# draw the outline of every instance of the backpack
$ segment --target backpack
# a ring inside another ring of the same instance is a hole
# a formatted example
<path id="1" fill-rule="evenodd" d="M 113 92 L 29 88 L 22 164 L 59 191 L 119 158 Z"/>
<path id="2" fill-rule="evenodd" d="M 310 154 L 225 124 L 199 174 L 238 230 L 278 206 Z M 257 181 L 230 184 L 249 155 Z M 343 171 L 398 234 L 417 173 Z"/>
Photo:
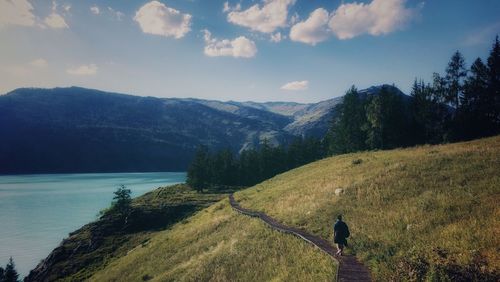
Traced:
<path id="1" fill-rule="evenodd" d="M 350 232 L 348 227 L 347 224 L 344 223 L 345 229 L 345 238 L 348 238 L 350 236 Z"/>

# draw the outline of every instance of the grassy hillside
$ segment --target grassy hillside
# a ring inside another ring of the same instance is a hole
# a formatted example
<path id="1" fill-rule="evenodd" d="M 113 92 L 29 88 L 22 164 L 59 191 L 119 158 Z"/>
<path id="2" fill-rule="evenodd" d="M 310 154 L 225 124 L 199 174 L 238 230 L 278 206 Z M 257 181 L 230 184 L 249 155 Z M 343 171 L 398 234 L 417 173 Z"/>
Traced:
<path id="1" fill-rule="evenodd" d="M 228 195 L 221 193 L 209 193 L 200 194 L 185 185 L 175 185 L 160 188 L 134 199 L 132 204 L 133 210 L 126 224 L 124 224 L 122 219 L 109 213 L 94 222 L 88 224 L 76 231 L 71 233 L 56 249 L 29 274 L 25 281 L 83 281 L 115 259 L 124 255 L 136 246 L 146 242 L 159 231 L 167 228 L 173 224 L 218 201 Z"/>
<path id="2" fill-rule="evenodd" d="M 471 142 L 439 146 L 424 146 L 410 149 L 372 152 L 344 155 L 322 160 L 286 173 L 235 194 L 242 206 L 263 211 L 290 225 L 302 228 L 330 240 L 333 217 L 342 212 L 351 229 L 350 250 L 368 264 L 377 280 L 452 280 L 456 281 L 485 280 L 495 281 L 499 278 L 500 214 L 500 136 Z M 220 202 L 173 226 L 168 230 L 156 233 L 147 243 L 141 244 L 94 275 L 92 281 L 134 281 L 147 280 L 160 281 L 179 280 L 246 281 L 284 280 L 317 281 L 332 280 L 335 274 L 335 264 L 326 255 L 296 238 L 269 230 L 263 223 L 231 211 L 225 198 Z M 340 188 L 345 192 L 336 197 L 335 190 Z"/>
<path id="3" fill-rule="evenodd" d="M 258 220 L 246 217 L 231 211 L 227 199 L 176 225 L 170 230 L 160 232 L 147 243 L 138 246 L 124 257 L 120 258 L 92 277 L 90 281 L 139 281 L 143 280 L 160 281 L 282 281 L 290 280 L 311 281 L 332 281 L 336 268 L 334 262 L 326 255 L 297 238 L 285 235 L 271 230 Z"/>
<path id="4" fill-rule="evenodd" d="M 235 198 L 240 201 L 242 206 L 263 211 L 290 225 L 305 229 L 324 238 L 331 238 L 331 228 L 334 216 L 341 212 L 350 226 L 352 235 L 351 242 L 352 251 L 371 267 L 374 276 L 380 280 L 407 278 L 411 280 L 449 278 L 455 281 L 488 280 L 498 280 L 500 267 L 500 205 L 500 136 L 471 142 L 437 146 L 424 146 L 410 149 L 372 152 L 344 155 L 322 160 L 281 175 L 254 187 L 236 194 Z M 337 197 L 335 192 L 339 188 L 345 192 Z"/>

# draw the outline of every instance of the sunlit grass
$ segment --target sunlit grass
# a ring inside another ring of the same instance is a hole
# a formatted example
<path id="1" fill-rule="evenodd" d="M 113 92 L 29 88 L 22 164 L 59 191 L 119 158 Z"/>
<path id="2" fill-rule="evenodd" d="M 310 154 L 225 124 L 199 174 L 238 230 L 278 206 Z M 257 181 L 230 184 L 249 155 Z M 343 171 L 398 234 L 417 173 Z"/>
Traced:
<path id="1" fill-rule="evenodd" d="M 149 241 L 136 247 L 125 256 L 117 260 L 91 278 L 92 281 L 140 281 L 144 280 L 161 281 L 333 281 L 336 269 L 335 262 L 325 254 L 297 238 L 274 231 L 265 226 L 261 221 L 241 215 L 230 209 L 227 199 L 200 212 L 196 215 L 174 226 L 169 230 L 160 232 Z"/>
<path id="2" fill-rule="evenodd" d="M 50 265 L 50 271 L 46 276 L 49 281 L 83 281 L 105 267 L 111 262 L 125 255 L 132 249 L 148 240 L 160 230 L 164 229 L 173 224 L 218 201 L 226 196 L 226 194 L 216 193 L 199 193 L 185 185 L 181 184 L 165 187 L 161 187 L 134 199 L 132 203 L 134 210 L 139 211 L 144 215 L 141 220 L 134 220 L 135 229 L 125 230 L 121 224 L 116 224 L 112 217 L 105 217 L 84 226 L 70 235 L 62 244 L 62 250 L 68 250 L 55 263 Z M 94 247 L 89 248 L 93 243 Z M 133 221 L 133 215 L 130 220 Z"/>
<path id="3" fill-rule="evenodd" d="M 371 268 L 374 279 L 382 281 L 430 281 L 495 279 L 499 269 L 500 219 L 500 136 L 471 142 L 437 146 L 423 146 L 409 149 L 358 153 L 339 156 L 319 161 L 291 171 L 235 194 L 243 207 L 264 211 L 283 222 L 331 240 L 334 217 L 342 212 L 351 229 L 350 250 Z M 92 281 L 139 281 L 143 280 L 162 281 L 330 281 L 334 279 L 336 263 L 320 251 L 297 238 L 271 230 L 260 221 L 235 213 L 224 200 L 173 226 L 167 230 L 155 233 L 148 242 L 140 244 L 124 256 L 116 260 L 92 277 Z M 337 196 L 335 190 L 341 188 L 344 192 Z"/>
<path id="4" fill-rule="evenodd" d="M 471 142 L 439 146 L 423 146 L 409 149 L 358 153 L 339 156 L 319 161 L 291 171 L 236 194 L 235 198 L 241 202 L 242 206 L 263 211 L 288 224 L 299 227 L 325 238 L 331 239 L 334 216 L 342 212 L 351 229 L 351 250 L 370 266 L 376 278 L 380 280 L 395 279 L 439 279 L 445 271 L 458 271 L 465 275 L 470 272 L 488 275 L 500 269 L 500 259 L 498 247 L 500 243 L 500 136 Z M 337 197 L 334 191 L 340 187 L 345 192 Z"/>

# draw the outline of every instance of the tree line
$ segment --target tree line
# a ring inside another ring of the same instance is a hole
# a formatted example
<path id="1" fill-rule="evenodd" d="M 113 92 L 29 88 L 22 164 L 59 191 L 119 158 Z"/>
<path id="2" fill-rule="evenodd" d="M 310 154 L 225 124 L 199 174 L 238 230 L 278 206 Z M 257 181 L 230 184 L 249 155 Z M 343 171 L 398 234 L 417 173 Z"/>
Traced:
<path id="1" fill-rule="evenodd" d="M 244 150 L 238 155 L 229 149 L 212 152 L 205 146 L 199 147 L 191 164 L 188 169 L 187 176 L 187 184 L 201 192 L 205 188 L 220 188 L 228 186 L 251 186 L 270 178 L 278 174 L 305 164 L 325 157 L 325 146 L 321 139 L 312 138 L 297 138 L 288 145 L 271 146 L 266 139 L 259 148 Z"/>
<path id="2" fill-rule="evenodd" d="M 500 44 L 497 36 L 485 64 L 481 58 L 477 58 L 468 69 L 463 56 L 458 50 L 453 54 L 445 70 L 444 76 L 434 72 L 431 84 L 417 78 L 413 84 L 410 97 L 402 94 L 395 87 L 383 86 L 377 94 L 372 95 L 360 94 L 354 86 L 348 90 L 342 103 L 336 109 L 336 114 L 331 127 L 325 138 L 328 145 L 327 152 L 331 155 L 367 150 L 380 149 L 387 149 L 410 146 L 420 144 L 434 144 L 460 141 L 500 134 Z"/>
<path id="3" fill-rule="evenodd" d="M 415 79 L 410 96 L 406 96 L 394 86 L 384 85 L 375 93 L 359 92 L 354 85 L 346 93 L 341 104 L 333 109 L 334 116 L 327 134 L 322 139 L 306 138 L 299 138 L 287 146 L 283 145 L 273 147 L 266 141 L 257 149 L 246 150 L 237 155 L 228 149 L 210 153 L 207 147 L 200 147 L 188 169 L 187 184 L 200 191 L 204 188 L 230 186 L 251 186 L 285 171 L 328 156 L 366 150 L 389 149 L 424 144 L 435 144 L 460 141 L 500 134 L 500 43 L 497 35 L 486 62 L 478 57 L 468 69 L 462 54 L 458 50 L 453 54 L 443 74 L 434 73 L 430 84 L 421 79 Z"/>

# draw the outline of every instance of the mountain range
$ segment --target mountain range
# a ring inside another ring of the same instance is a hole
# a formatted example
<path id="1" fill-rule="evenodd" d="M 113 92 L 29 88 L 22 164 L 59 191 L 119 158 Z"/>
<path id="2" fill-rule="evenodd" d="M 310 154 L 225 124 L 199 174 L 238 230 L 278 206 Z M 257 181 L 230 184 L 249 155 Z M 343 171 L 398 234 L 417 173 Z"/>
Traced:
<path id="1" fill-rule="evenodd" d="M 255 147 L 266 139 L 272 144 L 284 144 L 299 136 L 309 136 L 322 137 L 327 131 L 336 106 L 342 102 L 342 97 L 309 104 L 289 102 L 243 102 L 194 99 L 142 97 L 76 87 L 47 89 L 33 88 L 20 88 L 0 96 L 0 174 L 19 173 L 111 172 L 142 171 L 184 171 L 201 143 L 212 149 L 229 148 L 236 152 Z M 377 93 L 381 86 L 374 86 L 359 92 L 369 94 Z"/>

